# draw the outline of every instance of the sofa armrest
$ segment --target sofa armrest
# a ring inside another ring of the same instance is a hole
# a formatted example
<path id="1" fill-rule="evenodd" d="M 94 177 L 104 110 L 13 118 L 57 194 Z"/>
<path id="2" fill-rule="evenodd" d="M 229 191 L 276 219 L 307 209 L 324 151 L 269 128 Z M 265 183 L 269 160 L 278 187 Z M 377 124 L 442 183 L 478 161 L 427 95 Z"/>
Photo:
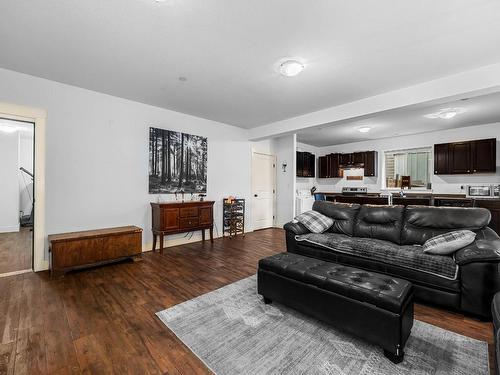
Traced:
<path id="1" fill-rule="evenodd" d="M 288 232 L 292 232 L 295 235 L 300 235 L 310 233 L 310 232 L 304 225 L 299 222 L 298 222 L 293 221 L 289 222 L 284 225 L 284 229 Z"/>
<path id="2" fill-rule="evenodd" d="M 500 263 L 500 239 L 491 239 L 487 240 L 483 239 L 478 239 L 471 244 L 461 249 L 456 252 L 454 257 L 455 261 L 458 265 L 463 265 L 475 262 L 496 262 Z"/>

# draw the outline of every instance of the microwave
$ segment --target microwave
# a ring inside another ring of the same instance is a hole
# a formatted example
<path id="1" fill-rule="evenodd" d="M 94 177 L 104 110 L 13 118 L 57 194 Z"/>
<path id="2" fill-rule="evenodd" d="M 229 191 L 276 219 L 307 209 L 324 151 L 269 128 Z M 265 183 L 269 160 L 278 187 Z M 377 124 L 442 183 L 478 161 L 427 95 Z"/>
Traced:
<path id="1" fill-rule="evenodd" d="M 500 185 L 468 185 L 466 188 L 466 193 L 467 197 L 472 198 L 500 198 Z"/>

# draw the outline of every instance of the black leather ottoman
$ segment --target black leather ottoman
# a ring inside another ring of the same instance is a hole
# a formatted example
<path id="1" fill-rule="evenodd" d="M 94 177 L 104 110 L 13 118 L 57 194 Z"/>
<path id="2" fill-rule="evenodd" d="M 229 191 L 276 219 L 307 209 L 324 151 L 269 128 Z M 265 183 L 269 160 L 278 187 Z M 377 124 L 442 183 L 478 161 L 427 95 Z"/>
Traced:
<path id="1" fill-rule="evenodd" d="M 495 353 L 495 374 L 500 375 L 500 363 L 499 365 L 500 357 L 500 292 L 495 294 L 493 299 L 491 308 L 492 312 L 493 324 L 494 333 Z"/>
<path id="2" fill-rule="evenodd" d="M 382 347 L 387 358 L 397 364 L 403 360 L 405 344 L 410 334 L 413 323 L 413 288 L 410 282 L 388 276 L 307 257 L 292 253 L 282 253 L 259 260 L 258 279 L 258 293 L 263 296 L 266 303 L 276 301 L 365 339 Z"/>

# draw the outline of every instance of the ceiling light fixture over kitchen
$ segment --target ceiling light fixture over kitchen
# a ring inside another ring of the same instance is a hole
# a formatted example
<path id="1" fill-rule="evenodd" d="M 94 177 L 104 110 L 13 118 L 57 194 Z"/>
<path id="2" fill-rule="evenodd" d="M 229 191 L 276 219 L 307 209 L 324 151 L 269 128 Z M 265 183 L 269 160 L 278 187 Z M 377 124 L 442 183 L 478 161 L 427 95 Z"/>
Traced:
<path id="1" fill-rule="evenodd" d="M 362 133 L 368 133 L 371 129 L 371 127 L 368 127 L 364 126 L 366 127 L 361 127 L 357 128 L 358 131 Z"/>
<path id="2" fill-rule="evenodd" d="M 279 65 L 279 72 L 284 76 L 288 77 L 292 77 L 297 75 L 302 72 L 304 68 L 303 64 L 296 60 L 286 60 Z"/>
<path id="3" fill-rule="evenodd" d="M 424 117 L 432 119 L 438 119 L 436 118 L 445 119 L 450 119 L 454 117 L 458 114 L 460 114 L 466 112 L 466 108 L 460 108 L 456 107 L 458 108 L 446 108 L 442 109 L 437 112 L 425 115 Z"/>

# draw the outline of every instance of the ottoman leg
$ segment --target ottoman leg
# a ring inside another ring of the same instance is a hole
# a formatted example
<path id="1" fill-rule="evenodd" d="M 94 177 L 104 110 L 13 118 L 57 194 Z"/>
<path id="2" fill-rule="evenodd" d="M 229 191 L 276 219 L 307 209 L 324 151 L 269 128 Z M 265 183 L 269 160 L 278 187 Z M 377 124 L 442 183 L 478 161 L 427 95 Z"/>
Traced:
<path id="1" fill-rule="evenodd" d="M 404 358 L 404 351 L 403 351 L 398 347 L 396 351 L 397 352 L 396 354 L 388 351 L 389 350 L 384 349 L 384 353 L 385 357 L 389 359 L 392 362 L 396 364 L 398 364 L 402 362 Z"/>
<path id="2" fill-rule="evenodd" d="M 272 300 L 266 297 L 263 297 L 263 300 L 265 304 L 271 304 L 272 302 Z"/>

